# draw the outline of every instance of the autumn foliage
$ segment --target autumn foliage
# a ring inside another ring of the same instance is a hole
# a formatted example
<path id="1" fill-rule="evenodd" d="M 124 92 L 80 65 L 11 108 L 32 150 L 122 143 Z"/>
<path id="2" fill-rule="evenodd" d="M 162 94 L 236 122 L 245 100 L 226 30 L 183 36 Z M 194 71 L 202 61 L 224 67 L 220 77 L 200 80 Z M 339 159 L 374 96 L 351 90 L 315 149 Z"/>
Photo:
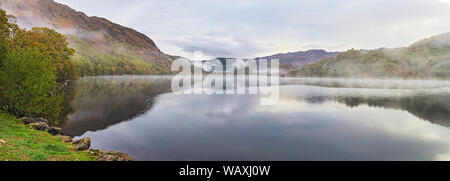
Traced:
<path id="1" fill-rule="evenodd" d="M 65 36 L 49 28 L 34 28 L 31 30 L 20 29 L 14 22 L 14 17 L 7 15 L 5 11 L 0 9 L 0 109 L 20 117 L 43 117 L 52 120 L 57 118 L 61 109 L 62 96 L 58 90 L 61 84 L 78 78 L 74 63 L 70 60 L 75 51 L 69 48 Z"/>

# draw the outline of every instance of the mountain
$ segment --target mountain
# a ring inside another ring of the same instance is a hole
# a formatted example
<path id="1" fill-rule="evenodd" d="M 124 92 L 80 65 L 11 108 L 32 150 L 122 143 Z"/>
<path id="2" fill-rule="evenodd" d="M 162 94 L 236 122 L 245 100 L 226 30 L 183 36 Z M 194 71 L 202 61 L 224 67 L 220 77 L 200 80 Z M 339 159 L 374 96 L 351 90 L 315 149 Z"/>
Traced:
<path id="1" fill-rule="evenodd" d="M 114 23 L 104 18 L 98 17 L 90 17 L 65 5 L 57 3 L 52 0 L 0 0 L 1 8 L 5 9 L 7 13 L 16 17 L 16 23 L 22 28 L 30 29 L 35 26 L 52 28 L 61 33 L 67 36 L 71 48 L 75 49 L 75 53 L 72 59 L 76 65 L 80 75 L 86 76 L 91 75 L 130 74 L 164 74 L 169 73 L 170 62 L 172 57 L 161 52 L 154 42 L 147 36 L 132 29 Z"/>
<path id="2" fill-rule="evenodd" d="M 448 54 L 450 49 L 450 32 L 439 35 L 433 36 L 429 38 L 426 38 L 415 43 L 408 47 L 408 51 L 411 53 L 424 52 L 435 53 L 439 53 L 439 52 Z"/>
<path id="3" fill-rule="evenodd" d="M 256 58 L 257 60 L 260 59 L 268 59 L 266 60 L 274 59 L 278 59 L 280 60 L 280 64 L 283 64 L 288 65 L 294 68 L 299 68 L 303 66 L 326 58 L 335 57 L 340 53 L 338 52 L 327 52 L 324 50 L 310 50 L 306 51 L 300 51 L 291 53 L 282 53 L 274 55 L 263 57 Z"/>
<path id="4" fill-rule="evenodd" d="M 312 64 L 307 65 L 297 70 L 294 70 L 288 73 L 289 76 L 327 77 L 364 77 L 387 78 L 437 78 L 450 79 L 450 32 L 421 40 L 405 48 L 396 48 L 392 49 L 384 48 L 367 51 L 363 51 L 351 49 L 346 52 L 340 53 L 336 58 L 327 58 Z"/>

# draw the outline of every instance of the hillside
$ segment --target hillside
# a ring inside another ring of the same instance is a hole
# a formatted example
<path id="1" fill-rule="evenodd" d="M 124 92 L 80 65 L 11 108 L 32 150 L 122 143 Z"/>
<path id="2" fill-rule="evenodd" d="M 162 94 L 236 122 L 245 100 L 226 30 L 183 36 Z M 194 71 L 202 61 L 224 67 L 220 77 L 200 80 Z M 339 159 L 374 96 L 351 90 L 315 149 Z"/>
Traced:
<path id="1" fill-rule="evenodd" d="M 325 77 L 365 77 L 388 78 L 442 78 L 446 79 L 450 78 L 450 33 L 446 33 L 418 41 L 410 46 L 405 48 L 387 49 L 380 49 L 367 51 L 351 50 L 341 53 L 335 58 L 327 58 L 315 63 L 307 65 L 297 70 L 289 72 L 289 76 Z"/>
<path id="2" fill-rule="evenodd" d="M 20 27 L 28 29 L 38 26 L 50 27 L 66 35 L 70 43 L 70 47 L 76 50 L 72 59 L 76 65 L 79 74 L 83 76 L 92 75 L 125 74 L 164 74 L 169 73 L 170 57 L 159 50 L 155 43 L 147 36 L 132 29 L 111 22 L 106 19 L 98 17 L 90 17 L 81 12 L 76 11 L 65 5 L 57 3 L 52 0 L 0 0 L 1 6 L 7 13 L 16 16 L 16 22 Z"/>
<path id="3" fill-rule="evenodd" d="M 338 52 L 327 52 L 324 50 L 310 50 L 306 51 L 303 51 L 284 53 L 277 54 L 269 56 L 256 58 L 257 59 L 268 59 L 266 60 L 274 59 L 279 59 L 281 64 L 287 65 L 292 67 L 293 68 L 299 68 L 305 65 L 313 63 L 326 58 L 335 57 L 340 53 Z"/>

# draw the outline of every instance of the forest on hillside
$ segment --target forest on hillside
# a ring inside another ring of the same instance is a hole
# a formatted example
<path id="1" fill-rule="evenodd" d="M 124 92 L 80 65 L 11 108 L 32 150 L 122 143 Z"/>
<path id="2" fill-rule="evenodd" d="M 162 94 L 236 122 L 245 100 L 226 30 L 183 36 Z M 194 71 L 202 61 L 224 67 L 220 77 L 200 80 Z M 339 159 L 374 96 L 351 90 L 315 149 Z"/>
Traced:
<path id="1" fill-rule="evenodd" d="M 289 72 L 288 76 L 303 77 L 344 77 L 367 78 L 393 78 L 416 79 L 439 78 L 446 79 L 450 77 L 450 33 L 446 33 L 441 35 L 436 36 L 419 41 L 406 48 L 386 49 L 380 49 L 367 51 L 363 51 L 352 49 L 339 54 L 336 58 L 327 58 L 315 63 L 307 65 L 297 70 Z"/>
<path id="2" fill-rule="evenodd" d="M 42 27 L 48 27 L 66 36 L 69 43 L 68 47 L 74 50 L 71 56 L 71 60 L 74 64 L 78 75 L 83 76 L 110 75 L 140 75 L 163 74 L 170 74 L 170 66 L 172 57 L 161 52 L 154 42 L 147 36 L 133 29 L 112 22 L 107 19 L 93 16 L 91 17 L 70 7 L 51 0 L 36 0 L 32 1 L 26 0 L 0 0 L 1 6 L 7 13 L 16 16 L 15 21 L 21 28 Z"/>
<path id="3" fill-rule="evenodd" d="M 70 41 L 70 47 L 76 50 L 72 58 L 77 70 L 77 73 L 81 76 L 111 75 L 138 75 L 171 74 L 170 67 L 171 62 L 168 56 L 166 58 L 159 54 L 149 55 L 140 55 L 134 51 L 129 51 L 130 48 L 123 47 L 123 44 L 110 40 L 109 45 L 105 45 L 101 47 L 95 47 L 96 42 L 91 42 L 73 35 L 66 35 Z M 166 59 L 166 61 L 158 61 L 150 62 L 142 57 L 149 57 L 151 56 L 158 57 L 154 59 Z M 144 54 L 149 54 L 152 52 L 140 52 Z"/>

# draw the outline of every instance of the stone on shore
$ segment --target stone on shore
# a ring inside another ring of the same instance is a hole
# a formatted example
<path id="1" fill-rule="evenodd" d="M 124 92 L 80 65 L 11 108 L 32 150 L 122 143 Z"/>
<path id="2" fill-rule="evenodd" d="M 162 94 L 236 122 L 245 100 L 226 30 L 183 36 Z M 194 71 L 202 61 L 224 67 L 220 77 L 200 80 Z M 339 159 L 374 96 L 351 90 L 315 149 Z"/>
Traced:
<path id="1" fill-rule="evenodd" d="M 32 118 L 24 117 L 19 120 L 21 120 L 23 124 L 28 125 L 34 123 L 44 123 L 48 124 L 48 120 L 41 118 Z"/>
<path id="2" fill-rule="evenodd" d="M 48 131 L 50 128 L 48 124 L 44 122 L 36 122 L 38 123 L 33 123 L 29 124 L 29 127 L 36 130 L 41 131 Z"/>
<path id="3" fill-rule="evenodd" d="M 77 140 L 72 143 L 76 146 L 76 150 L 78 151 L 82 151 L 87 150 L 90 148 L 91 139 L 88 137 L 78 140 Z"/>
<path id="4" fill-rule="evenodd" d="M 116 151 L 110 151 L 110 152 L 102 150 L 98 150 L 90 149 L 89 152 L 90 153 L 98 157 L 100 159 L 97 161 L 133 161 L 133 159 L 129 155 L 122 152 Z"/>
<path id="5" fill-rule="evenodd" d="M 63 132 L 61 128 L 53 127 L 51 127 L 46 131 L 52 135 L 62 135 Z"/>
<path id="6" fill-rule="evenodd" d="M 29 126 L 30 128 L 41 131 L 45 131 L 52 135 L 56 136 L 57 135 L 62 135 L 63 132 L 61 128 L 55 127 L 50 127 L 48 124 L 48 120 L 41 118 L 31 118 L 23 117 L 25 118 L 21 118 L 22 123 Z"/>

